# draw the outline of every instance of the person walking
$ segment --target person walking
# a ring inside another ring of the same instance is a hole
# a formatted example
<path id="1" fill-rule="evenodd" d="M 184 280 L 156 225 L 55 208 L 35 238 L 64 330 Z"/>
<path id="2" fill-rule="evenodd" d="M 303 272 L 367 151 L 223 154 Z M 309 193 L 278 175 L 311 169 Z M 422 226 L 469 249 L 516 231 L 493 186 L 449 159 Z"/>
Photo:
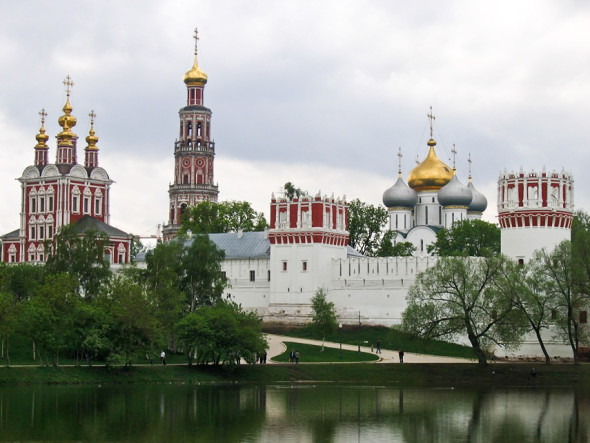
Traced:
<path id="1" fill-rule="evenodd" d="M 165 351 L 162 351 L 160 355 L 161 359 L 161 363 L 162 365 L 166 365 L 166 356 Z"/>
<path id="2" fill-rule="evenodd" d="M 379 354 L 381 354 L 381 344 L 380 337 L 377 341 L 376 349 L 376 353 Z"/>
<path id="3" fill-rule="evenodd" d="M 405 362 L 403 361 L 404 357 L 404 351 L 400 349 L 398 352 L 400 364 L 401 363 Z"/>
<path id="4" fill-rule="evenodd" d="M 298 364 L 299 362 L 300 355 L 298 349 L 295 353 L 295 363 Z"/>

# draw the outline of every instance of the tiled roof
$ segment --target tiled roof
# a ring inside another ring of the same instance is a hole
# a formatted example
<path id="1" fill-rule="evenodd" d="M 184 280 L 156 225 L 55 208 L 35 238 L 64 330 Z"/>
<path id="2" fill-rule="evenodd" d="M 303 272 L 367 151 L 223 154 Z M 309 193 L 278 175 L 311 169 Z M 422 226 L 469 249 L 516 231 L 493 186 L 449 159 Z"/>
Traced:
<path id="1" fill-rule="evenodd" d="M 270 244 L 267 232 L 244 232 L 240 234 L 233 232 L 231 233 L 223 233 L 209 234 L 209 238 L 221 249 L 225 251 L 226 259 L 270 258 Z"/>
<path id="2" fill-rule="evenodd" d="M 10 232 L 2 236 L 2 240 L 6 240 L 17 239 L 19 238 L 20 230 L 18 229 L 15 230 Z"/>
<path id="3" fill-rule="evenodd" d="M 130 235 L 121 230 L 105 223 L 95 218 L 88 215 L 85 215 L 74 224 L 74 228 L 76 232 L 81 233 L 85 232 L 89 230 L 94 230 L 105 234 L 110 237 L 126 238 Z"/>

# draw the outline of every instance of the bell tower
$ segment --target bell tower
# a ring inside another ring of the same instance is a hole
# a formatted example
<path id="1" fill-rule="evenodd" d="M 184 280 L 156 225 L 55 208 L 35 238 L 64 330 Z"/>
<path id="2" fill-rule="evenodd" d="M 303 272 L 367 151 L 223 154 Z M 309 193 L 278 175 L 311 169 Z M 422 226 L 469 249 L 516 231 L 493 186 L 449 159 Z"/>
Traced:
<path id="1" fill-rule="evenodd" d="M 198 32 L 195 28 L 194 38 L 195 42 L 193 67 L 184 75 L 184 82 L 187 88 L 187 101 L 185 106 L 179 110 L 180 123 L 179 128 L 179 136 L 174 145 L 174 181 L 169 187 L 169 221 L 163 228 L 163 235 L 164 241 L 174 238 L 181 226 L 181 217 L 186 208 L 193 206 L 202 201 L 209 201 L 216 202 L 218 198 L 218 187 L 214 181 L 214 166 L 215 146 L 211 134 L 211 110 L 204 106 L 204 93 L 207 76 L 198 65 L 197 53 L 198 45 Z"/>

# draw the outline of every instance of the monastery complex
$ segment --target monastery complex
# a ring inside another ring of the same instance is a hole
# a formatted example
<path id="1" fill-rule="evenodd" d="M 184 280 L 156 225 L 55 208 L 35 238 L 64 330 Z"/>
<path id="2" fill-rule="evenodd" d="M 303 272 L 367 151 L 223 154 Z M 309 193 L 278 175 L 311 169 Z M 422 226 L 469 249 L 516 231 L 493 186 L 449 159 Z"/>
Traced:
<path id="1" fill-rule="evenodd" d="M 400 322 L 408 290 L 414 282 L 417 274 L 433 265 L 438 258 L 428 254 L 428 246 L 434 242 L 439 229 L 451 229 L 454 222 L 466 219 L 480 219 L 488 204 L 487 200 L 473 185 L 470 169 L 468 185 L 460 183 L 455 169 L 438 159 L 432 128 L 434 116 L 430 111 L 431 129 L 427 157 L 403 179 L 400 162 L 397 181 L 383 192 L 383 203 L 389 213 L 389 228 L 396 233 L 395 242 L 409 241 L 417 248 L 413 257 L 366 257 L 348 246 L 348 207 L 345 199 L 326 195 L 306 195 L 293 199 L 272 195 L 270 199 L 270 227 L 264 232 L 236 232 L 209 236 L 227 254 L 222 269 L 230 284 L 224 296 L 258 313 L 266 322 L 307 323 L 311 309 L 311 299 L 319 288 L 324 288 L 336 308 L 342 324 L 392 325 Z M 107 234 L 110 239 L 108 260 L 116 267 L 130 263 L 130 236 L 109 224 L 110 176 L 98 163 L 98 139 L 93 130 L 94 113 L 90 113 L 90 131 L 86 139 L 83 165 L 77 162 L 77 135 L 72 132 L 76 122 L 70 102 L 71 79 L 66 78 L 66 101 L 59 123 L 63 130 L 56 137 L 57 149 L 55 163 L 50 163 L 44 124 L 45 112 L 41 111 L 41 126 L 32 154 L 35 163 L 26 167 L 21 177 L 20 227 L 0 238 L 1 260 L 10 263 L 43 262 L 48 258 L 42 244 L 64 226 L 74 222 L 82 230 L 92 228 Z M 545 170 L 538 172 L 521 170 L 517 172 L 501 172 L 498 181 L 497 203 L 503 254 L 521 262 L 526 261 L 536 249 L 553 247 L 570 236 L 574 208 L 573 179 L 570 173 Z M 179 110 L 179 137 L 174 143 L 174 180 L 168 189 L 169 207 L 162 233 L 164 242 L 173 239 L 179 230 L 182 212 L 202 201 L 217 201 L 219 190 L 214 180 L 215 147 L 211 127 L 212 111 L 205 106 L 204 93 L 208 78 L 199 65 L 195 43 L 194 64 L 184 77 L 187 90 L 185 106 Z"/>

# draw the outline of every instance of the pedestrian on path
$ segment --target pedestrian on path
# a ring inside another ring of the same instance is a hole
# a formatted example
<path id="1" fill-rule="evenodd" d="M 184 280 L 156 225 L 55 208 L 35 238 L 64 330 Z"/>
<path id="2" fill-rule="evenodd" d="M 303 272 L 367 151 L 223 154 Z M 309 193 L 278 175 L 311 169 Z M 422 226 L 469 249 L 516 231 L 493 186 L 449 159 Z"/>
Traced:
<path id="1" fill-rule="evenodd" d="M 161 363 L 162 365 L 166 365 L 166 355 L 164 351 L 162 351 L 160 355 L 161 359 Z"/>
<path id="2" fill-rule="evenodd" d="M 295 357 L 295 351 L 292 349 L 290 353 L 289 359 L 290 361 L 290 363 L 294 363 Z"/>
<path id="3" fill-rule="evenodd" d="M 300 355 L 298 349 L 295 353 L 295 363 L 298 364 L 299 362 Z"/>
<path id="4" fill-rule="evenodd" d="M 378 338 L 376 348 L 377 348 L 376 352 L 377 354 L 381 354 L 381 343 L 380 338 Z"/>
<path id="5" fill-rule="evenodd" d="M 399 358 L 400 363 L 403 363 L 404 355 L 404 351 L 400 349 L 398 352 Z"/>

